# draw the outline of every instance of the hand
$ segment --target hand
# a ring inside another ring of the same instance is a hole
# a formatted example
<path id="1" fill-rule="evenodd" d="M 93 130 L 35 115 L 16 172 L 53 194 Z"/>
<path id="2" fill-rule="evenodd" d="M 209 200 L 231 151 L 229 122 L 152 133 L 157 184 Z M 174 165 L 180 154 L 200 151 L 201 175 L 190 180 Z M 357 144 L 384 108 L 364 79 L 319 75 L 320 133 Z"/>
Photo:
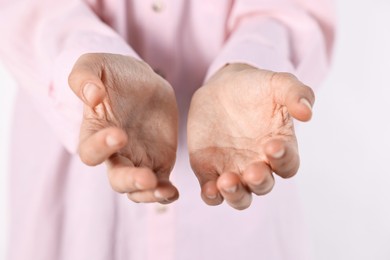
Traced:
<path id="1" fill-rule="evenodd" d="M 92 166 L 106 162 L 110 184 L 115 191 L 128 194 L 128 198 L 136 202 L 153 202 L 168 203 L 178 199 L 178 191 L 169 180 L 169 176 L 175 162 L 177 146 L 178 116 L 176 101 L 173 90 L 169 83 L 159 76 L 145 63 L 126 56 L 111 54 L 85 54 L 78 59 L 69 77 L 69 85 L 75 93 L 85 104 L 83 120 L 80 132 L 79 154 L 82 161 L 86 164 Z"/>
<path id="2" fill-rule="evenodd" d="M 259 69 L 243 64 L 230 64 L 219 71 L 202 87 L 196 91 L 192 99 L 188 119 L 188 143 L 191 165 L 200 183 L 202 199 L 209 205 L 218 205 L 225 199 L 229 205 L 237 209 L 244 209 L 250 206 L 253 193 L 257 195 L 263 195 L 271 191 L 274 184 L 273 172 L 284 178 L 295 175 L 299 167 L 299 158 L 296 138 L 294 131 L 292 117 L 302 121 L 309 121 L 312 115 L 311 108 L 314 102 L 314 95 L 312 90 L 303 84 L 293 75 L 286 73 L 277 73 Z"/>

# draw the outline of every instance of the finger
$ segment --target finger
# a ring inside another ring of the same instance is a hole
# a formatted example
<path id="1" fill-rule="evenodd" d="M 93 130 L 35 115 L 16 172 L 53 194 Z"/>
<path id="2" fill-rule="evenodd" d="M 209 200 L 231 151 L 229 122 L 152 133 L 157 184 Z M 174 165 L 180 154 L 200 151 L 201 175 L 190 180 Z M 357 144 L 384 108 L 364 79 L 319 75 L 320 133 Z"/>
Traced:
<path id="1" fill-rule="evenodd" d="M 292 143 L 276 139 L 272 140 L 265 144 L 264 150 L 267 157 L 270 165 L 273 171 L 277 174 L 283 178 L 288 178 L 293 176 L 297 173 L 299 166 L 299 156 L 297 148 L 295 143 Z"/>
<path id="2" fill-rule="evenodd" d="M 301 121 L 309 121 L 312 116 L 312 109 L 315 100 L 315 96 L 313 90 L 309 87 L 305 85 L 297 79 L 294 75 L 287 73 L 275 73 L 272 78 L 272 82 L 271 87 L 276 90 L 276 102 L 287 107 L 289 114 L 295 118 Z"/>
<path id="3" fill-rule="evenodd" d="M 127 197 L 131 200 L 135 202 L 141 202 L 145 203 L 158 202 L 163 204 L 167 204 L 172 202 L 178 199 L 179 195 L 179 193 L 176 187 L 171 184 L 173 183 L 167 182 L 162 182 L 164 183 L 159 183 L 156 189 L 147 190 L 143 191 L 138 191 L 130 193 L 127 194 Z"/>
<path id="4" fill-rule="evenodd" d="M 195 174 L 201 186 L 207 182 L 212 181 L 216 181 L 219 176 L 218 172 L 215 169 L 214 163 L 210 163 L 210 156 L 214 156 L 214 161 L 218 161 L 220 156 L 219 154 L 204 153 L 203 151 L 198 151 L 196 152 L 191 152 L 189 158 L 191 167 Z"/>
<path id="5" fill-rule="evenodd" d="M 217 182 L 217 186 L 220 192 L 228 204 L 234 208 L 240 210 L 246 209 L 250 206 L 252 199 L 251 193 L 242 185 L 241 181 L 240 176 L 234 173 L 224 173 L 219 177 Z"/>
<path id="6" fill-rule="evenodd" d="M 96 54 L 84 54 L 77 60 L 68 78 L 69 85 L 73 91 L 84 103 L 92 108 L 96 106 L 101 103 L 106 95 L 104 85 L 101 79 L 102 70 L 101 63 L 98 58 Z"/>
<path id="7" fill-rule="evenodd" d="M 127 144 L 127 137 L 126 133 L 122 130 L 114 127 L 110 127 L 99 131 L 85 138 L 80 141 L 79 148 L 79 155 L 82 161 L 86 164 L 90 166 L 94 166 L 104 162 L 107 159 L 113 154 L 122 148 Z"/>
<path id="8" fill-rule="evenodd" d="M 201 196 L 204 202 L 209 205 L 213 206 L 221 204 L 223 201 L 224 200 L 217 187 L 217 182 L 214 180 L 204 183 L 201 187 Z"/>
<path id="9" fill-rule="evenodd" d="M 201 187 L 201 196 L 204 201 L 209 205 L 217 205 L 223 202 L 223 198 L 219 192 L 216 184 L 219 176 L 219 173 L 215 170 L 215 166 L 209 162 L 210 160 L 210 154 L 198 152 L 190 154 L 190 163 L 193 170 L 198 180 Z"/>
<path id="10" fill-rule="evenodd" d="M 274 179 L 272 174 L 272 170 L 270 168 L 266 163 L 262 162 L 256 162 L 249 165 L 243 174 L 243 178 L 246 184 L 252 192 L 258 195 L 263 195 L 269 193 L 272 189 L 274 185 Z"/>
<path id="11" fill-rule="evenodd" d="M 123 193 L 127 193 L 144 190 L 154 189 L 157 185 L 157 179 L 154 173 L 151 169 L 144 167 L 135 167 L 133 163 L 129 159 L 124 157 L 120 155 L 114 155 L 109 158 L 106 162 L 108 169 L 108 175 L 110 183 L 112 187 L 116 192 Z"/>

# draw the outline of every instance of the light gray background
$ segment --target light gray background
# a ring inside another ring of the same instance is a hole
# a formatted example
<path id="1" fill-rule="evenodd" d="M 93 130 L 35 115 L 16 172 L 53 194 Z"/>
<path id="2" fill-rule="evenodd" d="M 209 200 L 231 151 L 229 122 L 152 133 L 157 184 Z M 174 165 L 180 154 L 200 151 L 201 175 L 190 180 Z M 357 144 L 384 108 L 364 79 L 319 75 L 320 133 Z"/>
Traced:
<path id="1" fill-rule="evenodd" d="M 297 179 L 300 186 L 308 225 L 311 236 L 311 248 L 315 260 L 343 260 L 347 259 L 362 260 L 390 260 L 390 170 L 388 166 L 390 162 L 390 116 L 390 91 L 388 78 L 390 73 L 390 2 L 386 0 L 341 0 L 337 2 L 339 17 L 338 36 L 333 67 L 328 78 L 318 92 L 314 118 L 310 123 L 298 126 L 298 131 L 302 161 L 301 169 Z M 6 243 L 5 239 L 7 226 L 6 195 L 7 190 L 5 173 L 7 158 L 6 152 L 11 114 L 10 113 L 15 90 L 11 81 L 0 67 L 0 244 L 0 259 L 5 259 L 4 254 Z"/>

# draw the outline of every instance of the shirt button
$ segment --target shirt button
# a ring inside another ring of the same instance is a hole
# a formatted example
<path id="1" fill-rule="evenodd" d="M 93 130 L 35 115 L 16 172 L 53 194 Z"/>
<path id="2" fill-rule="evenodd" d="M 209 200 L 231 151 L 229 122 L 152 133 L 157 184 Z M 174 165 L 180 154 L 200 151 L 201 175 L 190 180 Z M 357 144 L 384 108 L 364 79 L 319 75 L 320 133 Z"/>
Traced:
<path id="1" fill-rule="evenodd" d="M 163 214 L 167 212 L 168 211 L 168 207 L 167 205 L 157 204 L 156 206 L 156 210 L 155 208 L 157 214 Z"/>
<path id="2" fill-rule="evenodd" d="M 158 13 L 164 10 L 164 6 L 165 8 L 163 1 L 159 0 L 155 0 L 152 5 L 152 10 L 157 13 Z"/>

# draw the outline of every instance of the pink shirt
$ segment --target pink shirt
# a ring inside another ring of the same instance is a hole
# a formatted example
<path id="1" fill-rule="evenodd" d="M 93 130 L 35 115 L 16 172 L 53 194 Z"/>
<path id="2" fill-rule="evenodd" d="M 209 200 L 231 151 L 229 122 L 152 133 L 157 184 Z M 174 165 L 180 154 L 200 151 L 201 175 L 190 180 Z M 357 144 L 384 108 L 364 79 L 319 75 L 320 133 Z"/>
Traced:
<path id="1" fill-rule="evenodd" d="M 11 225 L 9 260 L 30 259 L 48 260 L 59 259 L 95 259 L 99 260 L 136 259 L 160 260 L 171 259 L 228 259 L 307 259 L 307 249 L 303 222 L 294 182 L 277 179 L 276 187 L 269 195 L 256 198 L 250 209 L 238 212 L 225 205 L 214 207 L 207 206 L 201 201 L 199 185 L 189 166 L 185 143 L 185 121 L 191 94 L 214 72 L 228 62 L 245 62 L 264 69 L 292 72 L 309 85 L 316 86 L 324 75 L 328 66 L 333 37 L 332 3 L 325 0 L 141 0 L 94 1 L 58 0 L 0 0 L 0 57 L 18 82 L 20 89 L 15 115 L 10 175 L 11 205 Z M 104 166 L 91 168 L 83 165 L 75 154 L 82 111 L 82 105 L 67 85 L 67 77 L 77 58 L 86 52 L 105 52 L 126 54 L 143 59 L 170 82 L 175 89 L 180 109 L 181 129 L 178 157 L 172 176 L 181 193 L 180 201 L 168 206 L 149 204 L 135 204 L 128 201 L 125 196 L 114 193 L 109 186 Z"/>

